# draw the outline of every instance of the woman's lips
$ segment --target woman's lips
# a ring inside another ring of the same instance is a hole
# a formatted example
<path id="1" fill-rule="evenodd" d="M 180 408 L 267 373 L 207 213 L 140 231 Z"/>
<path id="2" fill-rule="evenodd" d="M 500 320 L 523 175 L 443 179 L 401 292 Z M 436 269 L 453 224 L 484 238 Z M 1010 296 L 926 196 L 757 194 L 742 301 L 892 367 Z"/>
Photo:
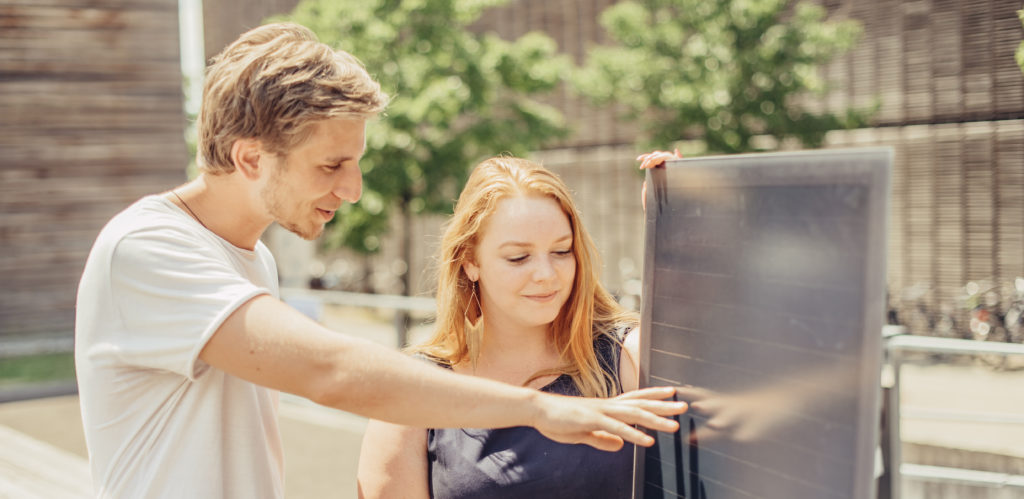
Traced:
<path id="1" fill-rule="evenodd" d="M 537 294 L 523 295 L 528 299 L 541 302 L 551 301 L 558 293 L 557 291 L 553 291 L 549 293 Z"/>

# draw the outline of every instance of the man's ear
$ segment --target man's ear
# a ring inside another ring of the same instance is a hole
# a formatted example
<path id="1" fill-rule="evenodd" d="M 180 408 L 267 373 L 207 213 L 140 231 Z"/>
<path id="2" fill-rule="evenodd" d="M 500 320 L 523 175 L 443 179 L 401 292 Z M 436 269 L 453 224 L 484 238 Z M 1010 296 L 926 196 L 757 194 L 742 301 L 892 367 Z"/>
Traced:
<path id="1" fill-rule="evenodd" d="M 264 152 L 259 141 L 255 139 L 248 138 L 236 139 L 231 148 L 231 159 L 236 169 L 246 177 L 252 179 L 258 178 L 260 174 L 261 170 L 260 160 Z"/>

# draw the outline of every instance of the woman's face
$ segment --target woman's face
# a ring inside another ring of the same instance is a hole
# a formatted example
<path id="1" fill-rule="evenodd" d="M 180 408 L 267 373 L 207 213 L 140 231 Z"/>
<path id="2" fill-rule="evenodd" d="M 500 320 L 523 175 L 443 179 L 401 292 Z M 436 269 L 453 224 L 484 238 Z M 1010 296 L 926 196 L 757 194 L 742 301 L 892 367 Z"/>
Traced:
<path id="1" fill-rule="evenodd" d="M 573 234 L 568 218 L 554 199 L 546 196 L 517 196 L 505 198 L 499 201 L 494 212 L 486 222 L 481 231 L 475 253 L 475 262 L 468 263 L 463 267 L 471 279 L 479 279 L 480 297 L 485 316 L 489 323 L 521 327 L 545 326 L 555 320 L 569 296 L 574 282 L 576 262 L 573 250 Z"/>

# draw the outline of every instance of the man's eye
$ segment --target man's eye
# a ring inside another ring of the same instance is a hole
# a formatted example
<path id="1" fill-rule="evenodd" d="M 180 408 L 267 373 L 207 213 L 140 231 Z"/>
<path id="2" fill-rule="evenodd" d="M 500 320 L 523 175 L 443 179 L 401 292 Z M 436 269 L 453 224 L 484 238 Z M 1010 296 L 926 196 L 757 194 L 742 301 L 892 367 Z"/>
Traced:
<path id="1" fill-rule="evenodd" d="M 324 165 L 323 168 L 327 170 L 332 172 L 338 170 L 341 166 L 341 164 L 335 164 L 331 165 Z"/>

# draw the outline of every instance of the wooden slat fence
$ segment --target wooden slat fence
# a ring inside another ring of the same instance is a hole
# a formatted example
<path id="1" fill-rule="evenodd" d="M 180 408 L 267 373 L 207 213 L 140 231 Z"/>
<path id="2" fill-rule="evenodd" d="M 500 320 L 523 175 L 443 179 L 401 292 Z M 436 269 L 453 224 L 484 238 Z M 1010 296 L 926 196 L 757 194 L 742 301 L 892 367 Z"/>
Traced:
<path id="1" fill-rule="evenodd" d="M 185 179 L 186 154 L 178 30 L 178 6 L 175 0 L 17 0 L 0 3 L 0 249 L 0 340 L 39 334 L 72 335 L 76 287 L 88 251 L 99 229 L 110 217 L 141 196 L 171 188 Z"/>

